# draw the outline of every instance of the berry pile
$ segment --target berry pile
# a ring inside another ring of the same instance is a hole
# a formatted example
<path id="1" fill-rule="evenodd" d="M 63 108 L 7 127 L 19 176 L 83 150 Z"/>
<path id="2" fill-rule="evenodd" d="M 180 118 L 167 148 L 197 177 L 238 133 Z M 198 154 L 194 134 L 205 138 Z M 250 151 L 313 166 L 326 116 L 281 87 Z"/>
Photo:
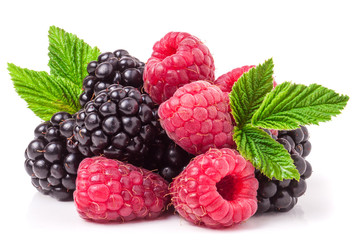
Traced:
<path id="1" fill-rule="evenodd" d="M 75 122 L 70 113 L 62 112 L 54 114 L 50 121 L 39 124 L 34 131 L 35 139 L 30 142 L 25 152 L 25 166 L 26 172 L 30 175 L 33 186 L 40 192 L 44 194 L 48 194 L 53 197 L 61 201 L 72 200 L 75 187 L 75 181 L 78 167 L 84 156 L 79 153 L 77 146 L 72 144 L 72 132 Z"/>
<path id="2" fill-rule="evenodd" d="M 256 177 L 259 182 L 258 197 L 258 208 L 257 213 L 261 213 L 271 211 L 286 212 L 292 209 L 298 201 L 298 197 L 302 196 L 305 193 L 307 186 L 305 179 L 309 178 L 312 173 L 312 168 L 309 162 L 305 158 L 311 152 L 311 144 L 309 141 L 309 136 L 308 129 L 302 125 L 301 128 L 289 131 L 279 131 L 278 137 L 274 136 L 268 130 L 267 133 L 272 136 L 275 137 L 278 142 L 281 143 L 291 156 L 298 171 L 301 176 L 299 181 L 287 179 L 282 181 L 269 179 L 257 170 L 256 173 Z"/>
<path id="3" fill-rule="evenodd" d="M 154 44 L 152 55 L 145 64 L 124 50 L 103 53 L 87 65 L 88 76 L 83 79 L 81 95 L 75 94 L 80 107 L 72 113 L 62 112 L 55 113 L 50 120 L 39 124 L 35 130 L 35 139 L 30 142 L 25 152 L 25 170 L 31 176 L 32 184 L 41 192 L 62 201 L 74 199 L 77 211 L 82 218 L 96 222 L 129 221 L 136 219 L 152 219 L 158 217 L 172 205 L 178 214 L 191 223 L 212 228 L 229 227 L 245 221 L 255 214 L 273 211 L 284 212 L 291 210 L 307 189 L 306 181 L 312 174 L 311 164 L 305 159 L 311 151 L 308 129 L 304 126 L 290 131 L 276 130 L 284 125 L 256 125 L 256 113 L 263 114 L 263 105 L 280 106 L 263 100 L 270 95 L 280 96 L 276 82 L 272 78 L 272 59 L 269 67 L 271 74 L 266 69 L 262 72 L 262 65 L 237 68 L 215 79 L 213 58 L 208 48 L 197 37 L 181 32 L 170 32 Z M 255 94 L 255 87 L 246 90 L 248 82 L 254 83 L 259 81 L 258 89 L 264 90 L 261 96 L 245 96 Z M 297 121 L 295 126 L 287 126 L 281 129 L 292 129 L 300 126 Z M 239 105 L 240 113 L 234 111 L 233 105 Z M 233 94 L 238 95 L 244 94 L 245 100 Z M 286 159 L 280 164 L 275 159 Z M 233 90 L 240 86 L 239 93 Z M 275 173 L 267 173 L 269 169 Z"/>

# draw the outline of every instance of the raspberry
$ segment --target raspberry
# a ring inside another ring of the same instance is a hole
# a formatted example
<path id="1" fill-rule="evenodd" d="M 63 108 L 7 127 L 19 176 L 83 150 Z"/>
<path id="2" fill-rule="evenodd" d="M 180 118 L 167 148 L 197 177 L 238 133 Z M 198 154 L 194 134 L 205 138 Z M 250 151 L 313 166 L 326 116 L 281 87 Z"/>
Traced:
<path id="1" fill-rule="evenodd" d="M 208 227 L 217 228 L 228 227 L 246 220 L 252 216 L 257 210 L 257 196 L 258 182 L 254 175 L 254 168 L 251 163 L 247 161 L 236 151 L 231 149 L 224 148 L 222 149 L 211 149 L 204 154 L 196 156 L 189 164 L 186 168 L 170 185 L 171 199 L 176 211 L 187 220 L 195 224 L 202 224 Z"/>
<path id="2" fill-rule="evenodd" d="M 84 156 L 78 152 L 77 145 L 72 144 L 72 133 L 75 121 L 69 113 L 63 112 L 58 112 L 53 115 L 50 121 L 43 122 L 36 127 L 34 131 L 35 139 L 30 142 L 25 152 L 25 157 L 26 159 L 24 165 L 26 171 L 31 178 L 31 182 L 36 189 L 43 194 L 48 195 L 58 200 L 63 201 L 72 200 L 75 187 L 75 182 L 78 165 Z"/>
<path id="3" fill-rule="evenodd" d="M 85 158 L 80 164 L 76 181 L 76 189 L 74 193 L 74 199 L 77 210 L 79 214 L 82 218 L 98 222 L 121 221 L 128 221 L 136 219 L 152 219 L 158 217 L 163 212 L 169 201 L 168 190 L 168 183 L 158 175 L 145 169 L 135 167 L 135 166 L 103 157 Z"/>
<path id="4" fill-rule="evenodd" d="M 234 146 L 232 135 L 233 125 L 231 115 L 229 111 L 228 95 L 223 93 L 220 88 L 205 81 L 196 81 L 185 85 L 177 90 L 172 97 L 160 105 L 159 110 L 160 123 L 166 131 L 169 137 L 185 150 L 192 154 L 199 154 L 204 153 L 210 148 L 221 148 L 228 147 L 230 148 Z"/>
<path id="5" fill-rule="evenodd" d="M 120 84 L 124 86 L 132 86 L 136 88 L 141 89 L 143 85 L 143 73 L 145 64 L 129 54 L 126 50 L 120 49 L 113 52 L 105 52 L 99 55 L 97 61 L 91 61 L 87 66 L 87 70 L 89 75 L 84 78 L 83 83 L 83 92 L 80 96 L 79 100 L 82 107 L 89 101 L 94 98 L 94 95 L 100 91 L 105 89 L 112 84 Z"/>
<path id="6" fill-rule="evenodd" d="M 159 104 L 171 97 L 176 90 L 177 89 L 187 83 L 199 80 L 214 81 L 214 72 L 215 68 L 213 58 L 208 48 L 196 37 L 184 32 L 169 32 L 159 41 L 154 44 L 152 56 L 149 59 L 146 64 L 144 74 L 144 85 L 145 91 L 147 91 L 155 102 Z"/>
<path id="7" fill-rule="evenodd" d="M 218 86 L 219 86 L 220 89 L 225 92 L 231 92 L 233 84 L 241 77 L 243 73 L 247 72 L 252 68 L 256 66 L 254 65 L 246 66 L 248 65 L 239 68 L 236 68 L 229 72 L 222 75 L 215 80 L 214 84 Z"/>
<path id="8" fill-rule="evenodd" d="M 235 82 L 245 73 L 249 71 L 252 68 L 257 66 L 253 65 L 247 66 L 247 65 L 242 67 L 233 69 L 229 72 L 222 75 L 215 80 L 214 84 L 218 86 L 223 92 L 229 93 L 232 91 L 232 87 Z M 278 135 L 277 130 L 271 129 L 270 128 L 271 133 L 276 136 Z M 274 89 L 277 85 L 277 84 L 275 80 L 273 80 L 273 87 Z"/>

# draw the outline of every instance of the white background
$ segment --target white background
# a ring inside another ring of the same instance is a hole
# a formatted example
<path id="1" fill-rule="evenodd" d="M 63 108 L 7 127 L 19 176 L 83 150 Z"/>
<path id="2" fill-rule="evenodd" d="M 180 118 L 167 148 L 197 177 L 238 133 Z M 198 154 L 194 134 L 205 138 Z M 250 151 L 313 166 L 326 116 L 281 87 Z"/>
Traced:
<path id="1" fill-rule="evenodd" d="M 8 1 L 1 4 L 0 17 L 1 35 L 0 40 L 1 118 L 1 144 L 0 239 L 15 239 L 20 236 L 26 239 L 105 239 L 109 238 L 118 239 L 199 239 L 296 239 L 338 237 L 345 239 L 359 239 L 359 187 L 360 157 L 359 152 L 360 90 L 359 86 L 360 52 L 360 6 L 354 1 L 265 1 L 153 1 L 41 1 Z M 92 46 L 98 46 L 102 52 L 123 48 L 145 62 L 151 54 L 153 44 L 169 31 L 186 31 L 198 37 L 209 47 L 215 60 L 216 76 L 243 65 L 261 63 L 272 56 L 275 64 L 275 75 L 277 82 L 290 81 L 306 84 L 318 83 L 351 97 L 348 105 L 341 115 L 326 123 L 309 127 L 313 149 L 308 159 L 313 167 L 313 176 L 307 181 L 308 189 L 293 210 L 287 213 L 255 216 L 242 224 L 227 230 L 211 230 L 191 225 L 177 216 L 169 216 L 150 222 L 143 221 L 120 224 L 97 224 L 84 221 L 77 215 L 73 202 L 60 202 L 36 192 L 24 170 L 24 150 L 33 137 L 33 129 L 41 122 L 26 106 L 25 102 L 16 94 L 6 68 L 7 61 L 31 69 L 48 71 L 47 32 L 50 25 L 55 25 L 77 35 Z"/>

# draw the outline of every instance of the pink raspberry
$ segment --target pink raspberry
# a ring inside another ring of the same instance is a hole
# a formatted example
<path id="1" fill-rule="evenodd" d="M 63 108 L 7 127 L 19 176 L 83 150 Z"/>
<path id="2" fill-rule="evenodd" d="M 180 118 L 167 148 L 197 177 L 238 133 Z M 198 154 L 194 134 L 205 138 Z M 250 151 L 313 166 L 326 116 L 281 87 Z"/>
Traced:
<path id="1" fill-rule="evenodd" d="M 227 73 L 224 74 L 220 76 L 215 80 L 214 84 L 220 87 L 221 90 L 225 92 L 231 92 L 233 84 L 241 77 L 243 73 L 247 72 L 252 68 L 256 66 L 254 65 L 246 66 L 248 65 L 239 68 L 236 68 Z"/>
<path id="2" fill-rule="evenodd" d="M 244 73 L 248 72 L 251 68 L 256 67 L 255 65 L 246 66 L 248 65 L 242 67 L 233 69 L 229 72 L 222 75 L 215 80 L 214 84 L 218 86 L 223 92 L 229 93 L 232 91 L 232 87 L 234 83 L 238 81 L 238 80 Z M 278 135 L 278 131 L 273 129 L 270 129 L 271 133 L 276 136 Z M 275 80 L 273 80 L 273 87 L 274 89 L 277 85 L 277 84 Z"/>
<path id="3" fill-rule="evenodd" d="M 153 101 L 159 104 L 171 97 L 176 90 L 177 89 L 187 83 L 199 80 L 205 80 L 210 82 L 214 82 L 214 72 L 215 68 L 213 58 L 208 48 L 196 37 L 184 32 L 169 32 L 159 41 L 154 44 L 152 56 L 149 59 L 146 64 L 144 72 L 144 87 L 146 92 L 152 97 Z"/>
<path id="4" fill-rule="evenodd" d="M 160 119 L 160 123 L 167 133 L 169 137 L 185 150 L 195 155 L 204 153 L 210 148 L 220 148 L 227 147 L 231 148 L 235 146 L 232 136 L 233 125 L 231 116 L 229 109 L 228 96 L 222 92 L 220 88 L 205 81 L 196 81 L 187 84 L 177 90 L 171 98 L 161 104 L 158 112 Z"/>
<path id="5" fill-rule="evenodd" d="M 233 84 L 238 81 L 238 80 L 244 73 L 248 72 L 251 68 L 256 67 L 255 65 L 251 65 L 247 66 L 248 65 L 239 68 L 236 68 L 227 73 L 224 74 L 220 76 L 215 80 L 214 84 L 220 87 L 221 90 L 225 92 L 231 92 Z M 277 84 L 274 79 L 273 83 L 273 87 L 275 88 Z"/>
<path id="6" fill-rule="evenodd" d="M 168 183 L 158 175 L 147 170 L 136 167 L 130 164 L 126 164 L 116 160 L 108 159 L 104 157 L 85 158 L 79 165 L 76 183 L 76 189 L 74 193 L 74 199 L 77 210 L 79 214 L 82 218 L 99 222 L 118 221 L 129 221 L 135 219 L 150 219 L 158 217 L 164 210 L 167 205 L 169 200 L 168 193 Z"/>
<path id="7" fill-rule="evenodd" d="M 179 176 L 170 184 L 171 199 L 176 211 L 187 220 L 195 224 L 203 225 L 214 228 L 228 227 L 246 220 L 256 213 L 257 207 L 257 197 L 258 182 L 255 177 L 253 165 L 247 161 L 236 151 L 231 149 L 224 148 L 222 149 L 211 149 L 204 154 L 196 156 Z"/>

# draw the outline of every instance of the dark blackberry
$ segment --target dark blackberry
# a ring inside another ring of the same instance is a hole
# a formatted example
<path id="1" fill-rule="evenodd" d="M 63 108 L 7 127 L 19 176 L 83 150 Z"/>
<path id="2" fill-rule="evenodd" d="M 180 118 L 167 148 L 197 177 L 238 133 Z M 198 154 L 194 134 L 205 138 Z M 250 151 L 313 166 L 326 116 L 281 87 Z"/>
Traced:
<path id="1" fill-rule="evenodd" d="M 61 201 L 72 200 L 73 191 L 75 190 L 75 180 L 79 163 L 84 157 L 78 150 L 76 145 L 70 145 L 73 141 L 72 133 L 75 122 L 71 115 L 65 112 L 58 112 L 52 116 L 51 120 L 40 124 L 34 130 L 35 139 L 30 142 L 25 152 L 25 170 L 31 177 L 32 184 L 40 192 L 47 195 L 47 194 Z"/>
<path id="2" fill-rule="evenodd" d="M 150 170 L 154 170 L 170 183 L 174 178 L 180 174 L 194 156 L 184 150 L 172 141 L 167 135 L 163 129 L 160 134 L 154 141 L 151 147 L 149 156 L 152 160 L 151 162 L 149 161 L 144 167 Z"/>
<path id="3" fill-rule="evenodd" d="M 156 114 L 158 106 L 148 99 L 148 95 L 140 92 L 137 88 L 130 86 L 124 86 L 117 84 L 111 84 L 106 89 L 95 93 L 94 99 L 90 101 L 77 113 L 74 130 L 74 138 L 80 152 L 86 156 L 103 155 L 106 157 L 126 161 L 138 166 L 144 165 L 144 161 L 151 161 L 150 159 L 146 159 L 151 145 L 159 133 L 159 125 Z"/>
<path id="4" fill-rule="evenodd" d="M 113 84 L 119 84 L 125 86 L 131 86 L 137 88 L 141 91 L 143 84 L 143 73 L 145 64 L 129 54 L 126 50 L 119 49 L 113 52 L 106 52 L 99 55 L 97 61 L 93 61 L 88 64 L 87 69 L 89 75 L 83 79 L 83 92 L 80 96 L 80 103 L 82 107 L 88 102 L 94 98 L 95 94 L 107 88 Z"/>
<path id="5" fill-rule="evenodd" d="M 309 136 L 308 129 L 302 125 L 301 128 L 289 131 L 279 131 L 277 141 L 282 144 L 289 153 L 294 162 L 295 165 L 301 176 L 299 181 L 287 179 L 282 181 L 276 180 L 271 180 L 257 170 L 255 171 L 255 175 L 259 182 L 258 197 L 258 208 L 257 213 L 262 213 L 271 211 L 286 212 L 292 209 L 296 205 L 298 198 L 305 193 L 307 186 L 305 180 L 311 176 L 312 168 L 309 162 L 305 158 L 310 153 L 311 147 L 309 140 Z M 270 135 L 269 131 L 265 131 Z"/>

